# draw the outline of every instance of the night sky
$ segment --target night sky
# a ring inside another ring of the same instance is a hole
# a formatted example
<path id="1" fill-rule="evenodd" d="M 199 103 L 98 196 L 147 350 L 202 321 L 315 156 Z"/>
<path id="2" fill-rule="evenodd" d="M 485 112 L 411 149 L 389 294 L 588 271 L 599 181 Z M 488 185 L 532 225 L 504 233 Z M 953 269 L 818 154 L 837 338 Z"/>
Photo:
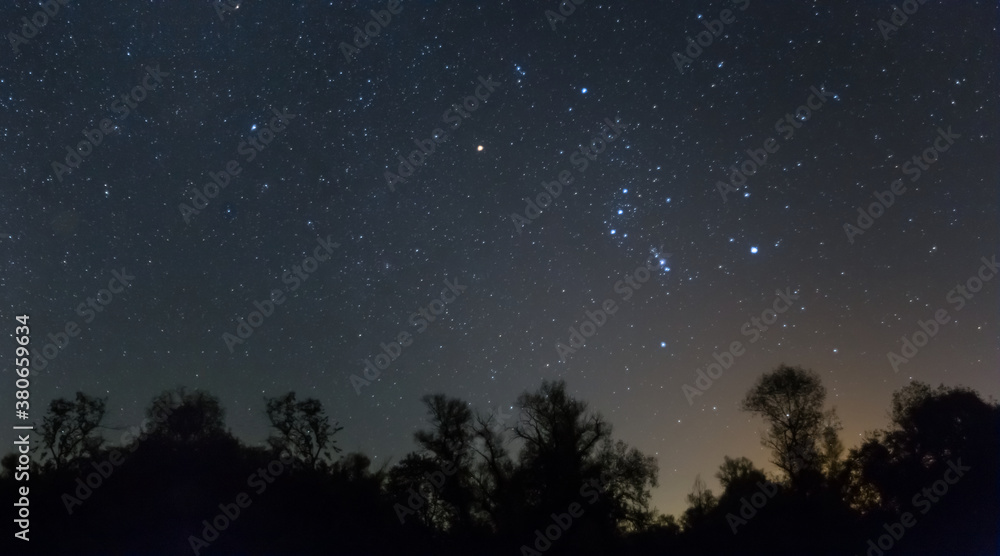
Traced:
<path id="1" fill-rule="evenodd" d="M 995 2 L 929 0 L 895 26 L 890 2 L 729 1 L 611 2 L 559 2 L 230 2 L 149 0 L 109 3 L 68 2 L 31 38 L 9 47 L 0 63 L 0 224 L 2 320 L 13 335 L 16 314 L 30 314 L 33 346 L 38 352 L 72 320 L 81 331 L 31 376 L 32 418 L 39 422 L 49 400 L 82 392 L 107 397 L 109 427 L 137 426 L 154 394 L 181 384 L 219 395 L 234 434 L 255 445 L 268 436 L 263 397 L 291 392 L 319 399 L 342 426 L 339 447 L 368 453 L 377 464 L 415 449 L 412 433 L 425 425 L 421 396 L 439 391 L 516 420 L 516 395 L 555 378 L 612 421 L 615 436 L 660 460 L 653 504 L 666 513 L 679 513 L 698 473 L 718 492 L 714 474 L 725 455 L 747 457 L 773 471 L 757 434 L 765 425 L 737 408 L 755 378 L 784 362 L 818 371 L 844 423 L 842 440 L 854 448 L 864 431 L 886 426 L 891 393 L 913 380 L 967 386 L 997 397 L 997 280 L 962 298 L 959 292 L 997 252 L 997 12 Z M 942 308 L 949 320 L 897 373 L 888 358 Z M 731 366 L 696 396 L 683 388 L 737 340 L 743 343 Z M 0 7 L 3 33 L 18 32 L 40 3 L 19 0 Z M 573 352 L 570 336 L 608 300 L 616 310 Z M 862 229 L 858 218 L 895 182 L 899 194 Z M 383 345 L 397 355 L 375 380 L 359 382 Z M 101 141 L 78 160 L 67 154 L 105 121 Z M 269 314 L 244 336 L 237 330 L 258 302 Z M 354 46 L 355 33 L 366 26 L 379 34 Z M 99 296 L 117 274 L 129 285 Z"/>

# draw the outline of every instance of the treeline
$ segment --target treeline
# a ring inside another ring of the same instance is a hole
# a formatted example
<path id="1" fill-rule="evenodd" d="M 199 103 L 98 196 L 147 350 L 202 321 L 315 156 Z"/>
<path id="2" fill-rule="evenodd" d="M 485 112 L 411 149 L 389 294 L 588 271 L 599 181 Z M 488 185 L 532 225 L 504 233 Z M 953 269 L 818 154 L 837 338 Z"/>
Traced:
<path id="1" fill-rule="evenodd" d="M 41 439 L 31 466 L 31 542 L 7 541 L 3 554 L 535 554 L 994 554 L 1000 540 L 997 484 L 1000 407 L 969 389 L 912 383 L 892 396 L 889 428 L 868 433 L 857 447 L 845 451 L 835 410 L 825 408 L 826 391 L 815 372 L 783 366 L 760 377 L 742 401 L 742 409 L 763 420 L 776 475 L 767 474 L 746 457 L 725 458 L 715 474 L 724 489 L 716 496 L 698 477 L 682 516 L 662 515 L 650 508 L 651 489 L 657 487 L 657 460 L 612 437 L 612 427 L 602 416 L 568 394 L 564 382 L 547 382 L 517 398 L 517 416 L 475 413 L 465 401 L 439 394 L 423 397 L 430 428 L 413 434 L 417 449 L 393 464 L 374 468 L 365 454 L 341 452 L 335 435 L 342 429 L 316 399 L 299 400 L 294 393 L 264 400 L 272 431 L 265 447 L 246 445 L 228 431 L 219 399 L 202 391 L 169 390 L 154 398 L 141 425 L 125 431 L 113 446 L 101 433 L 106 401 L 78 392 L 74 400 L 53 400 L 38 432 Z M 13 498 L 17 455 L 5 455 L 0 481 Z"/>

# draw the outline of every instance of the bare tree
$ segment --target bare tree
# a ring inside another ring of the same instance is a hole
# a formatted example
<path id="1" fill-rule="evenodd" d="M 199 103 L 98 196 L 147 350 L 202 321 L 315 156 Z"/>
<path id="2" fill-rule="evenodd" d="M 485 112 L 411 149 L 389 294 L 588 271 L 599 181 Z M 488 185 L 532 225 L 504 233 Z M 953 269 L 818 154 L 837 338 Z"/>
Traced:
<path id="1" fill-rule="evenodd" d="M 311 469 L 316 469 L 332 460 L 330 449 L 337 453 L 342 450 L 336 446 L 334 435 L 342 429 L 336 422 L 332 424 L 321 402 L 312 398 L 297 402 L 294 391 L 283 396 L 272 398 L 265 398 L 267 416 L 272 426 L 279 434 L 268 439 L 269 444 L 279 452 L 285 451 Z"/>
<path id="2" fill-rule="evenodd" d="M 841 456 L 844 452 L 844 447 L 839 438 L 839 432 L 844 428 L 836 412 L 836 407 L 824 414 L 824 421 L 820 441 L 820 450 L 822 461 L 822 469 L 828 479 L 832 480 L 836 478 L 842 473 L 844 466 Z"/>
<path id="3" fill-rule="evenodd" d="M 512 480 L 515 468 L 505 446 L 506 432 L 503 422 L 504 416 L 497 417 L 494 413 L 487 416 L 477 414 L 473 429 L 476 441 L 471 447 L 478 457 L 472 480 L 479 511 L 489 517 L 498 529 L 505 529 L 512 519 L 510 510 L 512 491 L 508 488 Z"/>
<path id="4" fill-rule="evenodd" d="M 47 466 L 56 469 L 63 468 L 75 459 L 92 456 L 103 446 L 104 438 L 97 434 L 93 434 L 103 420 L 106 409 L 106 399 L 92 397 L 77 391 L 75 402 L 62 398 L 51 400 L 47 414 L 44 418 L 40 430 L 45 451 L 43 457 Z"/>
<path id="5" fill-rule="evenodd" d="M 535 468 L 540 479 L 550 484 L 566 483 L 575 489 L 583 478 L 587 461 L 593 456 L 602 441 L 610 437 L 611 427 L 600 414 L 589 412 L 586 403 L 572 398 L 566 392 L 565 381 L 552 382 L 544 381 L 541 387 L 536 393 L 523 393 L 517 401 L 522 410 L 522 418 L 514 428 L 514 436 L 525 443 L 521 452 L 521 463 Z"/>
<path id="6" fill-rule="evenodd" d="M 472 456 L 471 446 L 474 438 L 473 421 L 473 413 L 465 402 L 456 398 L 449 398 L 443 394 L 425 395 L 422 400 L 427 407 L 429 421 L 432 427 L 430 431 L 417 431 L 414 436 L 416 441 L 423 449 L 433 453 L 440 461 L 455 464 L 459 469 L 463 465 L 467 465 Z"/>
<path id="7" fill-rule="evenodd" d="M 453 517 L 451 525 L 459 527 L 458 531 L 467 532 L 474 526 L 475 484 L 474 458 L 476 454 L 474 448 L 475 433 L 473 414 L 467 403 L 457 398 L 450 398 L 442 394 L 423 396 L 422 401 L 426 404 L 431 430 L 418 430 L 414 436 L 417 443 L 425 451 L 433 455 L 433 463 L 439 470 L 447 468 L 451 472 L 445 483 L 441 486 L 440 495 L 446 506 L 450 507 L 450 513 Z"/>

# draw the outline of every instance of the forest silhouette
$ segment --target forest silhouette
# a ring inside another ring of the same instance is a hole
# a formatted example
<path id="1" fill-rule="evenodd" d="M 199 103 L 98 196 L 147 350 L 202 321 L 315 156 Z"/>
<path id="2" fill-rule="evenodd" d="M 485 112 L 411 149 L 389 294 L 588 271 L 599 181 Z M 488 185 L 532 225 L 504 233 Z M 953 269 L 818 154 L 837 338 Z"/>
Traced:
<path id="1" fill-rule="evenodd" d="M 257 554 L 262 555 L 491 554 L 845 554 L 888 556 L 903 554 L 996 554 L 1000 546 L 997 478 L 1000 406 L 967 388 L 913 382 L 892 395 L 888 428 L 867 432 L 860 445 L 845 451 L 835 410 L 826 407 L 826 392 L 816 372 L 783 365 L 758 377 L 740 407 L 766 427 L 762 440 L 778 473 L 766 473 L 747 457 L 726 457 L 713 472 L 723 487 L 717 496 L 697 477 L 682 516 L 662 515 L 650 507 L 651 490 L 657 486 L 658 461 L 612 436 L 612 424 L 567 393 L 566 383 L 543 381 L 537 390 L 519 395 L 517 416 L 476 413 L 466 401 L 440 394 L 423 397 L 429 428 L 414 432 L 415 451 L 376 469 L 364 453 L 343 453 L 335 438 L 342 429 L 317 399 L 298 399 L 294 392 L 262 401 L 272 431 L 265 446 L 250 446 L 228 432 L 220 399 L 206 392 L 176 388 L 157 395 L 146 409 L 146 420 L 113 443 L 102 436 L 107 400 L 77 393 L 75 398 L 53 400 L 39 429 L 30 475 L 31 542 L 8 541 L 4 554 Z M 5 455 L 0 480 L 8 494 L 16 491 L 16 454 Z"/>

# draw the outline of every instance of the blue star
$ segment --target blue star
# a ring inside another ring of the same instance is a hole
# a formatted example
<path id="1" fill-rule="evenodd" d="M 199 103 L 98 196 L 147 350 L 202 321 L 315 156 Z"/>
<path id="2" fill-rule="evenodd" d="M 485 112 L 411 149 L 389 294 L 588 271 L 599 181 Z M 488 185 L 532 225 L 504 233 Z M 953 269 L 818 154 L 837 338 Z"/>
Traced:
<path id="1" fill-rule="evenodd" d="M 751 252 L 752 254 L 756 254 L 758 252 L 758 248 L 754 246 L 755 247 L 751 247 Z"/>
<path id="2" fill-rule="evenodd" d="M 581 93 L 586 94 L 588 91 L 589 90 L 585 87 L 581 89 Z"/>

